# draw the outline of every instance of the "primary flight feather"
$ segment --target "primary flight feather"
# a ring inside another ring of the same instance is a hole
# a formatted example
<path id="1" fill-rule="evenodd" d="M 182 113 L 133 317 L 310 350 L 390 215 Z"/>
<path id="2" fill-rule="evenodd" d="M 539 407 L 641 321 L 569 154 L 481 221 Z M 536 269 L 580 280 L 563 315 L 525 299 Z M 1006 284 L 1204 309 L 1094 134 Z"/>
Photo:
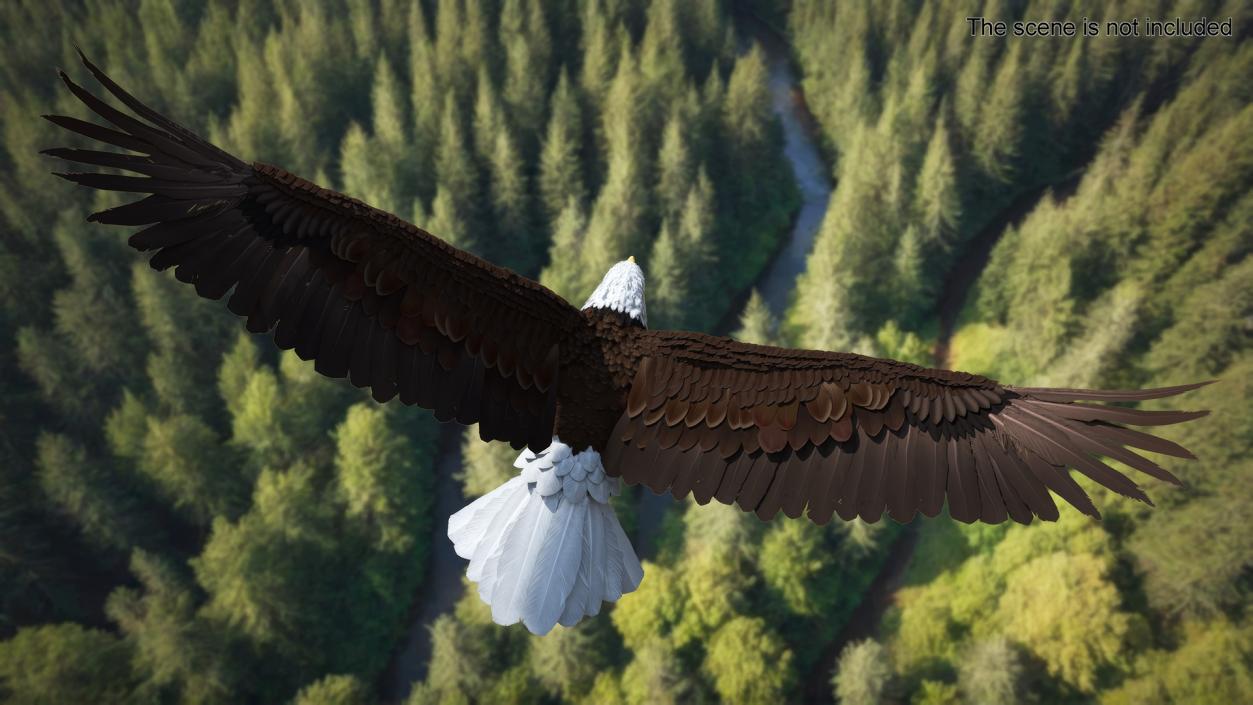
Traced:
<path id="1" fill-rule="evenodd" d="M 876 522 L 885 512 L 897 521 L 938 514 L 946 504 L 952 518 L 966 522 L 1056 520 L 1054 494 L 1095 518 L 1099 511 L 1069 473 L 1072 468 L 1119 494 L 1149 502 L 1136 483 L 1101 460 L 1108 457 L 1156 478 L 1178 484 L 1176 477 L 1135 450 L 1192 458 L 1180 445 L 1127 427 L 1191 421 L 1207 412 L 1145 411 L 1114 405 L 1181 394 L 1201 384 L 1141 391 L 1015 388 L 978 376 L 851 354 L 768 347 L 697 333 L 646 329 L 643 273 L 632 259 L 613 266 L 581 310 L 539 284 L 449 245 L 419 227 L 270 165 L 241 161 L 139 102 L 83 56 L 88 71 L 133 114 L 114 108 L 60 74 L 70 91 L 113 128 L 62 116 L 44 116 L 57 125 L 127 153 L 63 147 L 44 151 L 60 159 L 141 174 L 67 173 L 58 175 L 87 187 L 147 194 L 142 200 L 89 215 L 91 222 L 144 227 L 128 242 L 206 298 L 222 298 L 253 332 L 273 331 L 275 344 L 315 363 L 318 372 L 369 388 L 375 400 L 421 405 L 442 420 L 478 425 L 482 440 L 504 440 L 521 450 L 520 475 L 452 516 L 448 533 L 497 619 L 545 634 L 556 623 L 573 624 L 638 586 L 644 574 L 608 502 L 623 480 L 704 504 L 714 499 L 770 519 L 780 512 L 825 524 L 832 516 Z"/>

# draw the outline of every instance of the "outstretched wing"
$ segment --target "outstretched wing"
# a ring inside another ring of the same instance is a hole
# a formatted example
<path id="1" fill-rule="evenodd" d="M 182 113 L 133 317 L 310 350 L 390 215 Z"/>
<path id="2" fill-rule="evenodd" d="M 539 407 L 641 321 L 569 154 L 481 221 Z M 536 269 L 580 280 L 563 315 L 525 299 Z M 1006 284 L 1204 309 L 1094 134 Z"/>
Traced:
<path id="1" fill-rule="evenodd" d="M 935 517 L 947 499 L 951 516 L 963 522 L 1054 520 L 1059 515 L 1050 490 L 1088 515 L 1099 517 L 1096 507 L 1067 471 L 1072 467 L 1115 492 L 1149 503 L 1149 499 L 1135 483 L 1096 457 L 1112 458 L 1157 478 L 1179 484 L 1172 474 L 1127 447 L 1186 458 L 1194 457 L 1180 445 L 1122 426 L 1171 424 L 1196 418 L 1208 412 L 1147 411 L 1084 402 L 1127 402 L 1169 396 L 1197 388 L 1200 384 L 1153 390 L 1123 391 L 1011 388 L 982 377 L 855 355 L 766 347 L 696 333 L 653 331 L 641 333 L 643 356 L 631 386 L 626 409 L 613 432 L 604 456 L 608 472 L 682 499 L 690 491 L 698 502 L 733 502 L 767 520 L 781 509 L 789 517 L 807 515 L 821 525 L 833 516 L 877 521 L 884 512 L 904 523 L 919 513 Z"/>
<path id="2" fill-rule="evenodd" d="M 149 194 L 142 200 L 90 215 L 90 221 L 121 225 L 150 225 L 130 238 L 132 247 L 154 253 L 149 263 L 159 271 L 174 266 L 177 279 L 194 285 L 201 296 L 217 299 L 234 289 L 226 305 L 255 332 L 273 331 L 276 344 L 314 362 L 320 373 L 370 387 L 375 400 L 392 399 L 433 409 L 439 419 L 479 424 L 483 439 L 501 439 L 540 450 L 550 443 L 555 415 L 559 346 L 582 320 L 577 309 L 543 286 L 460 250 L 392 215 L 268 165 L 244 163 L 139 102 L 83 57 L 88 70 L 142 121 L 110 106 L 60 74 L 72 93 L 117 130 L 63 116 L 44 116 L 61 127 L 136 154 L 64 148 L 45 150 L 47 154 L 75 162 L 135 172 L 144 176 L 91 173 L 58 174 L 71 181 L 95 188 Z"/>

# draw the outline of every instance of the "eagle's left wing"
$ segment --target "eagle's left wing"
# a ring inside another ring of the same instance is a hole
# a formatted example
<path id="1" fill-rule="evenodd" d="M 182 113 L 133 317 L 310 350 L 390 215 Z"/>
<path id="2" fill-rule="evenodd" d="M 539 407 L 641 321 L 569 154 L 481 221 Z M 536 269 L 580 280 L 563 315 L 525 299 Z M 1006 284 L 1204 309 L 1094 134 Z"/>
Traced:
<path id="1" fill-rule="evenodd" d="M 93 214 L 88 220 L 117 225 L 149 225 L 128 240 L 133 247 L 153 254 L 149 263 L 158 270 L 174 266 L 177 279 L 194 285 L 200 296 L 217 299 L 234 290 L 226 305 L 255 332 L 274 330 L 275 343 L 315 362 L 317 371 L 370 389 L 379 402 L 392 398 L 434 410 L 439 419 L 479 424 L 480 436 L 541 450 L 550 444 L 555 416 L 560 346 L 583 321 L 577 309 L 543 286 L 458 249 L 392 215 L 268 165 L 243 162 L 141 103 L 83 57 L 88 70 L 141 120 L 109 105 L 60 74 L 74 95 L 117 130 L 66 116 L 44 116 L 63 128 L 136 154 L 65 148 L 44 151 L 61 159 L 143 174 L 71 173 L 59 176 L 90 187 L 151 195 L 138 201 Z"/>
<path id="2" fill-rule="evenodd" d="M 1071 467 L 1116 492 L 1148 503 L 1148 498 L 1135 483 L 1097 458 L 1107 456 L 1162 480 L 1179 484 L 1173 475 L 1127 446 L 1185 458 L 1194 457 L 1178 444 L 1122 426 L 1172 424 L 1196 418 L 1208 412 L 1146 411 L 1083 402 L 1128 402 L 1169 396 L 1194 389 L 1200 384 L 1153 390 L 1121 391 L 1012 388 L 982 377 L 858 355 L 759 346 L 702 334 L 673 331 L 640 332 L 640 359 L 626 405 L 604 452 L 606 472 L 680 498 L 690 492 L 702 504 L 713 498 L 769 518 L 781 510 L 792 518 L 804 513 L 823 524 L 835 513 L 844 519 L 878 520 L 886 510 L 896 521 L 909 521 L 918 512 L 935 517 L 947 500 L 951 516 L 961 521 L 999 523 L 1008 517 L 1022 523 L 1059 517 L 1050 490 L 1085 513 L 1099 518 L 1096 507 L 1067 471 Z"/>

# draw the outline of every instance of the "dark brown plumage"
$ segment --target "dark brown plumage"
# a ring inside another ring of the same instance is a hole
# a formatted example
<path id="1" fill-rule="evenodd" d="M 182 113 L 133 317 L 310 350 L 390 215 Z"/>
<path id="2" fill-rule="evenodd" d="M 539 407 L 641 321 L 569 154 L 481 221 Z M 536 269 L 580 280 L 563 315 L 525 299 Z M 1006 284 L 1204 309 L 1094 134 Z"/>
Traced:
<path id="1" fill-rule="evenodd" d="M 602 452 L 606 473 L 679 497 L 735 503 L 765 519 L 775 516 L 877 520 L 885 513 L 899 521 L 937 514 L 945 504 L 960 522 L 1053 519 L 1059 515 L 1050 491 L 1093 517 L 1098 511 L 1067 470 L 1073 468 L 1118 493 L 1148 502 L 1139 486 L 1098 459 L 1110 457 L 1159 479 L 1178 484 L 1176 477 L 1130 448 L 1191 459 L 1187 449 L 1123 425 L 1160 425 L 1192 420 L 1206 412 L 1146 411 L 1107 405 L 1175 395 L 1201 385 L 1139 391 L 1012 388 L 986 378 L 856 355 L 756 346 L 696 333 L 648 330 L 626 314 L 597 307 L 581 311 L 535 282 L 456 249 L 416 226 L 270 165 L 240 161 L 138 102 L 84 58 L 90 73 L 143 121 L 111 107 L 61 75 L 70 90 L 117 130 L 58 115 L 45 117 L 68 130 L 137 154 L 62 148 L 45 151 L 56 158 L 142 174 L 72 173 L 59 175 L 92 188 L 150 194 L 139 201 L 90 215 L 96 223 L 147 226 L 128 241 L 208 298 L 222 298 L 253 332 L 273 331 L 276 344 L 314 362 L 319 372 L 368 388 L 379 402 L 393 398 L 433 410 L 439 420 L 479 424 L 481 436 L 541 451 L 555 434 L 575 450 L 590 447 Z"/>

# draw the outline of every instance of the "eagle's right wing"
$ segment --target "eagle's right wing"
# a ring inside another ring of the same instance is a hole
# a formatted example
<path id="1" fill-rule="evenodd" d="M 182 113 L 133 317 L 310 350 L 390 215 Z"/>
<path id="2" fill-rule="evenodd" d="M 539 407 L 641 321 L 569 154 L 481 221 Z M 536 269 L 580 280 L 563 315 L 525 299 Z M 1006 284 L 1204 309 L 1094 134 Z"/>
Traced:
<path id="1" fill-rule="evenodd" d="M 71 92 L 118 130 L 63 116 L 44 116 L 68 130 L 139 154 L 60 148 L 45 153 L 67 160 L 144 174 L 147 178 L 106 173 L 60 173 L 65 179 L 94 188 L 150 194 L 142 200 L 90 215 L 90 221 L 121 225 L 151 225 L 129 238 L 133 248 L 154 253 L 149 263 L 158 270 L 174 266 L 176 278 L 195 286 L 198 294 L 215 300 L 234 290 L 227 304 L 255 332 L 274 330 L 275 343 L 315 362 L 318 372 L 370 388 L 377 401 L 393 398 L 434 410 L 439 419 L 479 424 L 483 439 L 500 439 L 539 450 L 550 444 L 555 415 L 559 346 L 583 320 L 576 308 L 545 287 L 458 249 L 392 215 L 268 165 L 244 163 L 136 100 L 83 57 L 88 70 L 118 99 L 148 123 L 113 108 L 60 74 Z"/>
<path id="2" fill-rule="evenodd" d="M 919 513 L 934 517 L 947 502 L 952 518 L 965 522 L 1029 521 L 1059 517 L 1050 491 L 1090 516 L 1099 516 L 1096 507 L 1068 472 L 1071 467 L 1113 491 L 1148 503 L 1148 496 L 1131 480 L 1099 459 L 1109 457 L 1156 478 L 1178 484 L 1173 474 L 1132 450 L 1138 449 L 1191 459 L 1191 453 L 1173 442 L 1124 427 L 1172 424 L 1198 418 L 1208 412 L 1146 411 L 1111 404 L 1174 396 L 1202 385 L 1132 391 L 1014 388 L 983 377 L 851 354 L 759 346 L 697 333 L 661 330 L 640 332 L 643 353 L 622 414 L 603 454 L 607 473 L 681 498 L 690 492 L 699 504 L 717 499 L 768 519 L 781 510 L 792 518 L 804 513 L 821 524 L 833 515 L 875 522 L 885 513 L 904 523 Z"/>

